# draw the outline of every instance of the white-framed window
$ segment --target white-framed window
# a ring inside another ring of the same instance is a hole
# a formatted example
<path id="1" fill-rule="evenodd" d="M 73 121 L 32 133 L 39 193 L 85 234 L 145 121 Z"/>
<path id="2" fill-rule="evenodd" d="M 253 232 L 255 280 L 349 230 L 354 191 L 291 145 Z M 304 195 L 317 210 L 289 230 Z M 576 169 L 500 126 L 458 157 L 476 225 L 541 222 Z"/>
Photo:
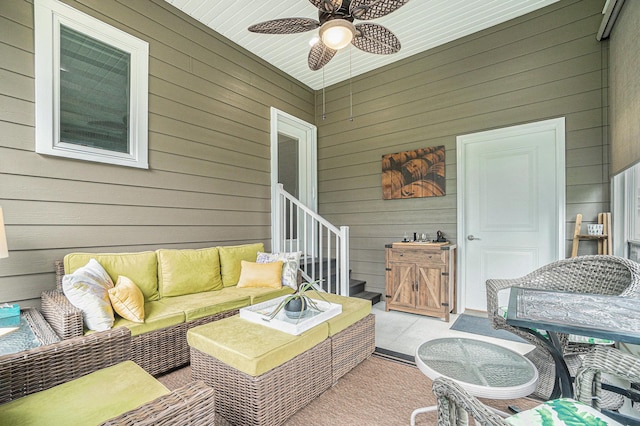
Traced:
<path id="1" fill-rule="evenodd" d="M 34 0 L 35 28 L 36 126 L 36 153 L 148 169 L 148 43 L 109 25 L 56 0 Z"/>
<path id="2" fill-rule="evenodd" d="M 613 190 L 614 220 L 614 241 L 617 251 L 614 246 L 614 254 L 628 257 L 633 260 L 640 261 L 640 163 L 622 172 L 614 177 L 612 186 Z"/>

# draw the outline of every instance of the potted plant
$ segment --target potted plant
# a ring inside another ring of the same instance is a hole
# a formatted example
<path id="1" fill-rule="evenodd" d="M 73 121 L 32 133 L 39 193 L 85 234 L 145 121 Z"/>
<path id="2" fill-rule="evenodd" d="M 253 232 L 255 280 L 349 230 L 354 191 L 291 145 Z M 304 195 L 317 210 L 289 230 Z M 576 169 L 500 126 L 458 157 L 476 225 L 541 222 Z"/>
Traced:
<path id="1" fill-rule="evenodd" d="M 315 300 L 310 297 L 307 293 L 309 291 L 315 291 L 323 300 L 328 301 L 322 296 L 321 292 L 315 290 L 315 284 L 319 284 L 322 280 L 318 280 L 310 282 L 306 282 L 300 285 L 294 293 L 286 296 L 276 307 L 272 313 L 265 319 L 268 321 L 272 320 L 283 308 L 287 317 L 294 319 L 299 319 L 305 315 L 309 307 L 318 311 L 322 311 Z"/>

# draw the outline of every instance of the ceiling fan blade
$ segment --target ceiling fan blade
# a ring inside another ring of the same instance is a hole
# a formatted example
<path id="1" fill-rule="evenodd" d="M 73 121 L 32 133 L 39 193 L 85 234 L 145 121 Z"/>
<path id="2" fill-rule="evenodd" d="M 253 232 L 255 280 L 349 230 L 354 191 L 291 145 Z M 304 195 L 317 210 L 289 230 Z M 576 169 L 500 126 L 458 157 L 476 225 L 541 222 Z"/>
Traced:
<path id="1" fill-rule="evenodd" d="M 337 51 L 328 47 L 320 40 L 311 48 L 308 57 L 308 62 L 309 68 L 313 71 L 319 70 L 329 62 L 333 57 Z"/>
<path id="2" fill-rule="evenodd" d="M 408 2 L 410 0 L 352 0 L 350 6 L 350 15 L 359 20 L 369 20 L 378 18 L 386 15 L 396 10 Z"/>
<path id="3" fill-rule="evenodd" d="M 317 20 L 306 18 L 281 18 L 260 23 L 253 25 L 248 28 L 249 31 L 257 33 L 270 34 L 289 34 L 300 33 L 316 29 L 321 25 Z"/>
<path id="4" fill-rule="evenodd" d="M 336 11 L 340 8 L 342 4 L 342 0 L 310 0 L 311 3 L 321 11 L 328 13 L 332 13 Z"/>
<path id="5" fill-rule="evenodd" d="M 377 24 L 365 23 L 355 25 L 356 31 L 356 37 L 352 40 L 352 44 L 359 49 L 369 53 L 380 54 L 388 54 L 397 53 L 401 48 L 400 40 L 389 30 L 383 26 Z"/>

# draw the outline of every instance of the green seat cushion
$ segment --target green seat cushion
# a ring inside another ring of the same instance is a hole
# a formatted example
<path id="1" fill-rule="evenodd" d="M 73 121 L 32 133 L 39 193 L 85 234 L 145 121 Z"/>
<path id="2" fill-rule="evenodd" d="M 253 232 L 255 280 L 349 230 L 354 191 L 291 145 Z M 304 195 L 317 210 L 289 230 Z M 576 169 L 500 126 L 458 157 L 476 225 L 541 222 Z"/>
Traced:
<path id="1" fill-rule="evenodd" d="M 218 247 L 222 280 L 224 287 L 234 286 L 238 283 L 241 269 L 241 261 L 243 260 L 256 263 L 258 251 L 264 251 L 264 247 L 263 243 L 256 243 L 254 244 L 250 244 L 234 246 L 224 246 Z"/>
<path id="2" fill-rule="evenodd" d="M 329 293 L 322 293 L 322 297 L 314 291 L 310 291 L 306 293 L 313 299 L 324 300 L 342 305 L 342 312 L 338 315 L 327 320 L 329 328 L 329 336 L 333 336 L 353 324 L 369 315 L 371 311 L 371 302 L 367 300 L 358 298 L 342 296 Z"/>
<path id="3" fill-rule="evenodd" d="M 574 425 L 594 426 L 621 425 L 617 422 L 591 407 L 578 401 L 566 398 L 562 398 L 545 402 L 542 404 L 529 410 L 523 411 L 504 419 L 506 423 L 515 426 L 546 426 L 550 425 L 557 426 L 576 426 Z"/>
<path id="4" fill-rule="evenodd" d="M 100 370 L 66 383 L 0 405 L 0 425 L 96 425 L 138 407 L 159 397 L 170 393 L 168 389 L 132 361 L 127 361 L 122 363 Z"/>
<path id="5" fill-rule="evenodd" d="M 177 250 L 161 249 L 157 251 L 159 291 L 162 298 L 222 289 L 223 285 L 220 274 L 220 262 L 217 248 L 207 248 L 203 249 L 191 249 Z"/>
<path id="6" fill-rule="evenodd" d="M 185 314 L 181 309 L 163 304 L 159 301 L 145 303 L 144 307 L 145 315 L 144 323 L 139 323 L 128 320 L 117 315 L 114 324 L 114 328 L 122 326 L 127 327 L 131 332 L 132 336 L 140 335 L 148 332 L 157 330 L 185 322 Z"/>
<path id="7" fill-rule="evenodd" d="M 158 302 L 174 310 L 179 310 L 184 312 L 186 321 L 190 321 L 223 312 L 248 306 L 252 303 L 249 296 L 240 294 L 234 291 L 235 287 L 220 290 L 172 297 L 166 297 Z"/>
<path id="8" fill-rule="evenodd" d="M 280 365 L 315 346 L 327 338 L 328 334 L 328 327 L 326 323 L 322 323 L 297 336 L 286 333 L 242 319 L 237 315 L 190 329 L 187 334 L 187 339 L 190 346 L 203 352 L 238 370 L 255 377 L 260 375 Z"/>
<path id="9" fill-rule="evenodd" d="M 284 285 L 281 289 L 267 288 L 245 288 L 229 287 L 228 290 L 233 290 L 236 294 L 250 297 L 252 305 L 266 301 L 275 298 L 293 293 L 295 291 L 291 288 Z"/>
<path id="10" fill-rule="evenodd" d="M 139 252 L 137 253 L 119 253 L 107 254 L 85 253 L 73 253 L 67 254 L 64 258 L 64 266 L 65 274 L 73 273 L 77 269 L 87 264 L 91 258 L 96 259 L 108 273 L 114 283 L 117 282 L 119 276 L 123 275 L 131 279 L 142 292 L 146 301 L 159 300 L 158 285 L 158 269 L 156 252 Z"/>

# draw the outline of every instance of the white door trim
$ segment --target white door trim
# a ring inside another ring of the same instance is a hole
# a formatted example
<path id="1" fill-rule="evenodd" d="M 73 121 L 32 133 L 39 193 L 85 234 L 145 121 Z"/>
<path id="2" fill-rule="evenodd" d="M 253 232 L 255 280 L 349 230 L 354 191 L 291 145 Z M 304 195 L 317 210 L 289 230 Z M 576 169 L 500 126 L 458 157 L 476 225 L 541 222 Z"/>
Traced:
<path id="1" fill-rule="evenodd" d="M 457 269 L 458 273 L 457 282 L 457 300 L 458 312 L 464 312 L 465 306 L 466 277 L 465 272 L 466 258 L 465 254 L 466 248 L 465 208 L 466 154 L 466 146 L 473 143 L 480 143 L 491 139 L 508 137 L 540 131 L 554 130 L 556 134 L 556 167 L 557 185 L 555 189 L 558 202 L 556 211 L 557 247 L 558 259 L 565 257 L 566 232 L 566 200 L 565 177 L 566 170 L 565 161 L 565 117 L 553 119 L 464 135 L 457 136 L 456 140 L 457 170 L 457 238 L 458 252 Z"/>
<path id="2" fill-rule="evenodd" d="M 280 123 L 285 123 L 295 127 L 305 133 L 308 144 L 306 151 L 306 167 L 309 178 L 307 182 L 307 187 L 311 194 L 310 205 L 306 206 L 317 213 L 317 127 L 283 111 L 270 107 L 270 155 L 271 173 L 270 177 L 271 189 L 271 212 L 276 211 L 276 190 L 278 182 L 278 133 L 280 133 Z M 276 244 L 274 231 L 276 227 L 274 215 L 271 213 L 271 220 L 272 250 Z"/>

